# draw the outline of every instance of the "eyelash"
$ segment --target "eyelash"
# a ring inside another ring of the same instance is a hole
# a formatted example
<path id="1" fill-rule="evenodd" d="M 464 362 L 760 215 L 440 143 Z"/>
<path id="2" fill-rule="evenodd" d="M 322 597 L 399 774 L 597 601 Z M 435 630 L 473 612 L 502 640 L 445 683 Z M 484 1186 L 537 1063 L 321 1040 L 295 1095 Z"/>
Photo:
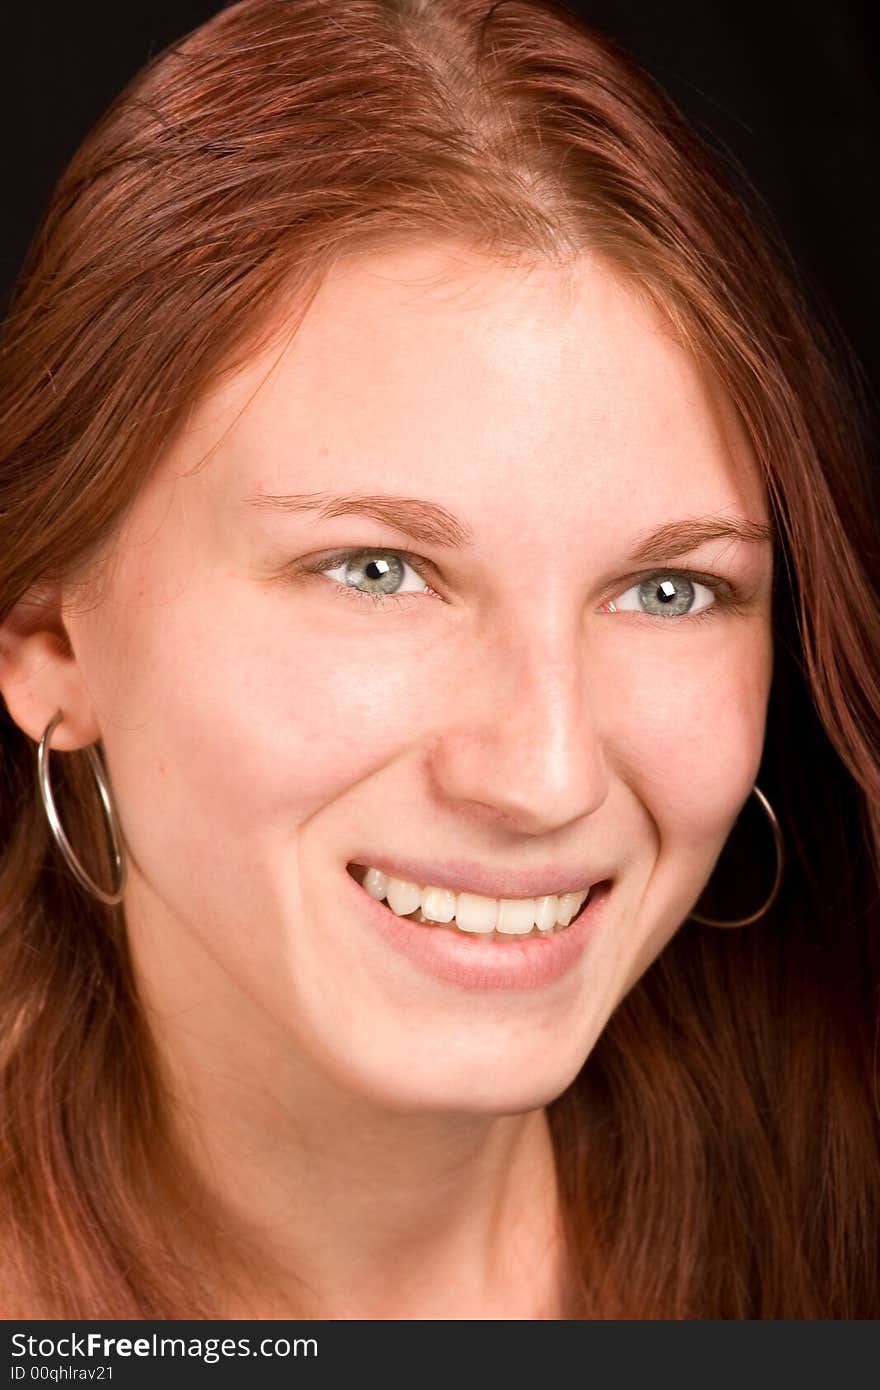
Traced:
<path id="1" fill-rule="evenodd" d="M 695 613 L 678 615 L 672 618 L 658 618 L 663 622 L 690 622 L 707 621 L 726 609 L 736 609 L 741 602 L 742 596 L 738 588 L 728 580 L 687 569 L 659 568 L 631 577 L 626 588 L 617 592 L 617 598 L 635 585 L 655 577 L 685 578 L 710 589 L 716 601 Z M 362 555 L 394 556 L 403 560 L 429 585 L 432 594 L 436 594 L 423 569 L 424 561 L 407 551 L 380 547 L 372 548 L 360 547 L 337 552 L 306 569 L 307 574 L 321 575 L 354 557 Z M 336 581 L 331 581 L 333 596 L 360 604 L 365 600 L 382 609 L 386 609 L 391 605 L 406 607 L 408 599 L 417 599 L 428 596 L 410 593 L 405 595 L 387 595 L 366 593 Z M 636 612 L 636 616 L 654 619 L 657 615 Z"/>

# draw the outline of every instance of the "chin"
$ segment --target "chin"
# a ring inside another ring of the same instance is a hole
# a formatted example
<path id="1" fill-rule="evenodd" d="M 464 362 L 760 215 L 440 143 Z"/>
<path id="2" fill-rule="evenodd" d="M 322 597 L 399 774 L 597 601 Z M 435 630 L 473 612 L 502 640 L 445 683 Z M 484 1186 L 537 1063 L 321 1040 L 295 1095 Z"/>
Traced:
<path id="1" fill-rule="evenodd" d="M 403 1113 L 426 1112 L 497 1116 L 528 1112 L 548 1105 L 566 1090 L 581 1069 L 584 1058 L 547 1059 L 527 1066 L 519 1058 L 507 1065 L 487 1053 L 477 1061 L 471 1056 L 456 1058 L 439 1054 L 423 1065 L 413 1064 L 411 1058 L 404 1067 L 389 1064 L 383 1071 L 349 1076 L 347 1088 L 358 1093 L 363 1099 L 384 1109 Z"/>

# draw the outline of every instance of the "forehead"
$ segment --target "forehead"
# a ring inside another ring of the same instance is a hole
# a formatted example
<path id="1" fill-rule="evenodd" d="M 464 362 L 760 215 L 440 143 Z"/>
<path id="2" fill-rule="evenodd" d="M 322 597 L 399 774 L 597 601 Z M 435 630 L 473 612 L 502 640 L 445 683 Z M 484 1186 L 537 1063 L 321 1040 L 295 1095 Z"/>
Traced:
<path id="1" fill-rule="evenodd" d="M 430 246 L 365 255 L 340 264 L 327 276 L 303 320 L 287 333 L 281 310 L 276 340 L 201 403 L 174 448 L 175 474 L 205 467 L 208 494 L 219 503 L 232 505 L 256 491 L 281 493 L 333 486 L 394 491 L 429 483 L 440 501 L 512 512 L 546 507 L 549 521 L 556 507 L 564 515 L 644 506 L 646 526 L 658 512 L 735 507 L 760 513 L 763 489 L 740 422 L 718 381 L 679 344 L 662 314 L 603 262 L 586 254 L 560 268 L 544 263 L 505 264 L 459 247 Z"/>

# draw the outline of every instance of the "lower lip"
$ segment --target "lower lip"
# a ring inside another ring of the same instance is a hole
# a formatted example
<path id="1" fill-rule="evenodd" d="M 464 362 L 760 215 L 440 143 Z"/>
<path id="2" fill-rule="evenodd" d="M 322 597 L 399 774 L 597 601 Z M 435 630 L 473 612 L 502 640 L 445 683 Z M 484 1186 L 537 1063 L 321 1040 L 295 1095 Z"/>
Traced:
<path id="1" fill-rule="evenodd" d="M 564 977 L 579 961 L 605 909 L 612 887 L 611 880 L 597 886 L 585 908 L 572 924 L 547 935 L 488 939 L 441 925 L 432 926 L 398 917 L 386 905 L 373 897 L 345 870 L 355 906 L 391 946 L 425 972 L 439 979 L 469 990 L 527 990 L 545 987 Z"/>

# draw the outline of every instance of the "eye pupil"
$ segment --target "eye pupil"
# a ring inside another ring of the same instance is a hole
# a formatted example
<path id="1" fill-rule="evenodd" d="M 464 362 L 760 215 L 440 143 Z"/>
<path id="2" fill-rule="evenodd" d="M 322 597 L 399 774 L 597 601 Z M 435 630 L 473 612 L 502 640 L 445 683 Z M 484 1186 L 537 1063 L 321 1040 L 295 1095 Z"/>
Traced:
<path id="1" fill-rule="evenodd" d="M 348 577 L 352 579 L 355 585 L 360 584 L 366 586 L 361 592 L 374 592 L 381 594 L 392 594 L 401 584 L 404 572 L 404 565 L 401 559 L 392 555 L 386 556 L 362 553 L 350 560 L 347 569 Z"/>
<path id="2" fill-rule="evenodd" d="M 640 585 L 640 595 L 643 603 L 647 605 L 647 612 L 655 611 L 666 615 L 679 616 L 686 614 L 689 610 L 694 598 L 694 584 L 685 576 L 681 576 L 674 580 L 666 578 L 658 582 L 656 579 L 645 581 Z"/>

